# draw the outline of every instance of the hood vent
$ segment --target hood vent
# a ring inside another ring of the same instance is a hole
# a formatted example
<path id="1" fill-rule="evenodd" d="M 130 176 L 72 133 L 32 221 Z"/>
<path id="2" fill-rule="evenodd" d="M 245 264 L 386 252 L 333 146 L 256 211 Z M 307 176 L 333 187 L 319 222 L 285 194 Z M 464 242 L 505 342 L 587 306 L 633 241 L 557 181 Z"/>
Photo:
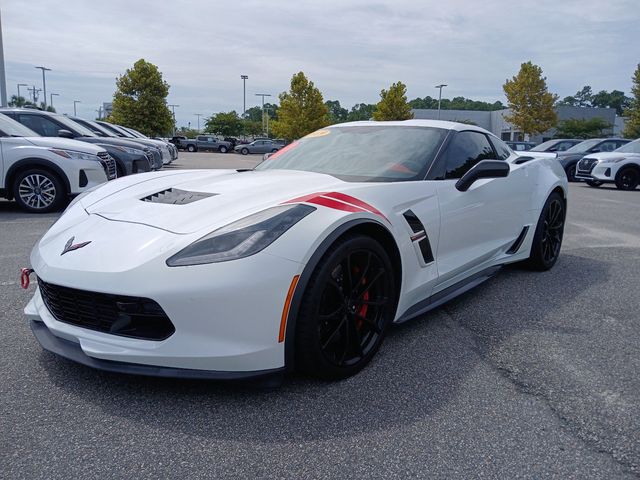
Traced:
<path id="1" fill-rule="evenodd" d="M 170 188 L 142 198 L 141 200 L 145 202 L 178 205 L 186 205 L 212 196 L 219 195 L 214 193 L 194 192 L 182 190 L 175 188 Z"/>

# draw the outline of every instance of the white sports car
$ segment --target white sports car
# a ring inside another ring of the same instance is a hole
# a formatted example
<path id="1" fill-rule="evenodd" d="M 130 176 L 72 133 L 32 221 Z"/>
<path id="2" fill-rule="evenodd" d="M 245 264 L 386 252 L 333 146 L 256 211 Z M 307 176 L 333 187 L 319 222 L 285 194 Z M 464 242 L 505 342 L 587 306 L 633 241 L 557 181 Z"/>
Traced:
<path id="1" fill-rule="evenodd" d="M 520 157 L 495 136 L 476 126 L 437 121 L 411 120 L 400 122 L 358 122 L 327 127 L 289 145 L 252 170 L 171 171 L 142 174 L 113 181 L 77 198 L 34 248 L 30 259 L 38 279 L 38 289 L 25 309 L 35 335 L 45 349 L 81 363 L 104 370 L 148 375 L 230 379 L 285 372 L 294 369 L 326 379 L 342 379 L 362 369 L 374 357 L 390 325 L 419 316 L 491 277 L 504 263 L 523 262 L 540 271 L 551 268 L 558 258 L 563 235 L 568 181 L 556 158 Z"/>
<path id="2" fill-rule="evenodd" d="M 599 187 L 605 183 L 614 183 L 618 189 L 627 190 L 633 190 L 637 188 L 640 183 L 640 139 L 639 139 L 626 144 L 611 152 L 605 152 L 587 155 L 577 163 L 575 178 L 587 181 L 587 184 L 593 187 Z"/>

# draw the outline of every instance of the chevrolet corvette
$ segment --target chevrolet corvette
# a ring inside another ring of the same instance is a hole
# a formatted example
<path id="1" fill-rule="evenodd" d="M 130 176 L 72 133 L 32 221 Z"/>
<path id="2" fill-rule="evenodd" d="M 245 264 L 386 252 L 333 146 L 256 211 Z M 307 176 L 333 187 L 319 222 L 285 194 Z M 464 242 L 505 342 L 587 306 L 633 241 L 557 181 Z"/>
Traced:
<path id="1" fill-rule="evenodd" d="M 391 326 L 422 315 L 495 275 L 502 265 L 518 262 L 533 270 L 548 270 L 557 262 L 562 242 L 567 200 L 567 177 L 555 157 L 519 156 L 495 136 L 476 126 L 440 121 L 412 120 L 397 122 L 355 122 L 326 127 L 288 145 L 251 170 L 180 170 L 146 173 L 112 181 L 77 197 L 33 249 L 30 262 L 39 284 L 25 311 L 35 336 L 45 349 L 82 364 L 113 372 L 170 377 L 236 379 L 297 371 L 325 379 L 341 379 L 357 373 L 372 360 Z"/>

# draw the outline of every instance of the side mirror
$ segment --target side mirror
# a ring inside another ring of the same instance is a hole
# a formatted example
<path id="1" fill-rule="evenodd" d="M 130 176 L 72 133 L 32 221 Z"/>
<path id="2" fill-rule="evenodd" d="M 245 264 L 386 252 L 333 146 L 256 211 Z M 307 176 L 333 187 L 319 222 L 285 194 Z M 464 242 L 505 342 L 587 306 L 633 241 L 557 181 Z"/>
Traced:
<path id="1" fill-rule="evenodd" d="M 500 178 L 508 176 L 510 169 L 509 165 L 506 161 L 494 160 L 483 160 L 478 163 L 463 175 L 463 177 L 458 180 L 455 186 L 458 191 L 467 191 L 474 182 L 483 178 Z"/>
<path id="2" fill-rule="evenodd" d="M 61 129 L 59 130 L 58 131 L 58 136 L 60 137 L 72 139 L 74 138 L 74 134 L 70 131 L 65 129 Z"/>

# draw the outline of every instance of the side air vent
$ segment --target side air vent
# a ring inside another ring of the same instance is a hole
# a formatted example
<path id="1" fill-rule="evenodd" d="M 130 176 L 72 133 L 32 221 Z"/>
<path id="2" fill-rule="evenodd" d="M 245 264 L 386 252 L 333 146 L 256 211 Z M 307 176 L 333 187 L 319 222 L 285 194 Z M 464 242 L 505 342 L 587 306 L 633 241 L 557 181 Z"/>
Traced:
<path id="1" fill-rule="evenodd" d="M 214 193 L 194 192 L 186 191 L 174 188 L 170 188 L 165 190 L 164 190 L 142 198 L 141 200 L 145 202 L 166 204 L 179 205 L 183 205 L 191 203 L 213 196 L 218 195 Z"/>
<path id="2" fill-rule="evenodd" d="M 428 236 L 422 223 L 412 210 L 408 210 L 402 214 L 409 226 L 414 233 L 411 237 L 412 242 L 417 242 L 421 254 L 425 263 L 428 264 L 434 261 L 434 257 Z"/>
<path id="3" fill-rule="evenodd" d="M 520 233 L 510 248 L 505 252 L 508 254 L 513 254 L 517 253 L 521 246 L 528 232 L 529 228 L 529 226 L 525 226 Z"/>

